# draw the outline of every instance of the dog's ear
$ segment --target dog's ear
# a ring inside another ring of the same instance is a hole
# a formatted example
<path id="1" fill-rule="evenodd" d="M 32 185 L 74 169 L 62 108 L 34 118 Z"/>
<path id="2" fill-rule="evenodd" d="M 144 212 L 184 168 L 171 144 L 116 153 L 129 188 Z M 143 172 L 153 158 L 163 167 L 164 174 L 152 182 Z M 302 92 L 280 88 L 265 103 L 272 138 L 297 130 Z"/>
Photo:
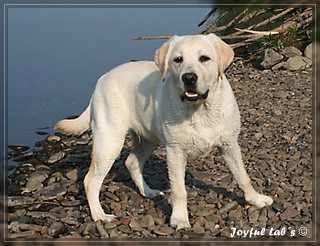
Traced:
<path id="1" fill-rule="evenodd" d="M 177 37 L 176 35 L 172 37 L 158 49 L 156 50 L 154 58 L 156 64 L 162 74 L 162 80 L 164 81 L 166 77 L 168 68 L 169 57 L 170 55 L 172 45 L 172 41 Z"/>
<path id="2" fill-rule="evenodd" d="M 221 79 L 224 72 L 224 71 L 231 63 L 234 57 L 234 52 L 230 45 L 229 45 L 226 43 L 216 35 L 214 34 L 210 34 L 206 36 L 210 39 L 210 40 L 214 47 L 218 57 L 217 56 L 218 62 L 218 68 L 219 76 Z"/>

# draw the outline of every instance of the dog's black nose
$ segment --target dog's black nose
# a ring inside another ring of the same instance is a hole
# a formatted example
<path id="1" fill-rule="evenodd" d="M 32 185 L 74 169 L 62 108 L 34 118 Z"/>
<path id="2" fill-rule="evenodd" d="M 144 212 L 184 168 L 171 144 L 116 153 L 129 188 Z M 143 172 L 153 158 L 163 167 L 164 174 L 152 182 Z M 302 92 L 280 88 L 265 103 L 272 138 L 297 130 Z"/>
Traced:
<path id="1" fill-rule="evenodd" d="M 194 73 L 186 73 L 182 75 L 182 80 L 185 84 L 190 85 L 194 85 L 197 81 L 197 75 Z"/>

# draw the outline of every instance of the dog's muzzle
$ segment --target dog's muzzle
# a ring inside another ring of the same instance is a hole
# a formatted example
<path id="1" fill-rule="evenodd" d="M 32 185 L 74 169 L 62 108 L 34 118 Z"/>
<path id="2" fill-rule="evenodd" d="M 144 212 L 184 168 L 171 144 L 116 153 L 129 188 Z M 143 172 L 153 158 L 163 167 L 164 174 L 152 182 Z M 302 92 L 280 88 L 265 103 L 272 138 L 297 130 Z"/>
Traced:
<path id="1" fill-rule="evenodd" d="M 200 94 L 194 90 L 190 90 L 192 89 L 185 91 L 183 95 L 181 95 L 181 99 L 182 101 L 186 100 L 192 102 L 196 102 L 200 100 L 204 100 L 207 99 L 209 91 L 209 88 L 204 94 Z"/>
<path id="2" fill-rule="evenodd" d="M 200 100 L 204 100 L 208 97 L 209 89 L 203 94 L 200 94 L 197 90 L 197 83 L 198 77 L 195 73 L 189 72 L 191 73 L 187 73 L 183 74 L 181 78 L 184 84 L 185 91 L 183 95 L 181 95 L 181 99 L 182 101 L 186 100 L 192 102 L 196 102 Z"/>

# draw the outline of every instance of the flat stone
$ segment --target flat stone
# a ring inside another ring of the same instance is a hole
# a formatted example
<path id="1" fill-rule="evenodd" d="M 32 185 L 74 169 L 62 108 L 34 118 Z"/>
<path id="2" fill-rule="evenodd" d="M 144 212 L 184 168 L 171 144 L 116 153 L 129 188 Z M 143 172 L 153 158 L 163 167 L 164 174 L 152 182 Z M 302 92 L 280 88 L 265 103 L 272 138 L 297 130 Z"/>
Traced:
<path id="1" fill-rule="evenodd" d="M 32 230 L 28 231 L 26 231 L 14 233 L 15 234 L 10 233 L 9 236 L 9 238 L 13 239 L 18 238 L 25 238 L 36 237 L 36 231 Z"/>
<path id="2" fill-rule="evenodd" d="M 105 222 L 104 227 L 106 230 L 109 230 L 114 228 L 118 226 L 119 223 L 113 222 L 115 221 L 111 221 L 109 222 Z"/>
<path id="3" fill-rule="evenodd" d="M 248 213 L 249 221 L 252 223 L 256 222 L 258 220 L 260 213 L 260 209 L 257 208 L 253 206 L 249 208 Z"/>
<path id="4" fill-rule="evenodd" d="M 78 168 L 74 169 L 66 173 L 66 177 L 72 181 L 76 182 L 78 179 L 78 169 L 76 169 Z"/>
<path id="5" fill-rule="evenodd" d="M 55 222 L 49 226 L 48 231 L 48 235 L 52 237 L 57 237 L 61 234 L 64 233 L 65 229 L 65 227 L 63 223 L 59 222 Z"/>
<path id="6" fill-rule="evenodd" d="M 48 176 L 49 171 L 36 171 L 32 173 L 31 174 L 29 177 L 26 185 L 26 189 L 24 189 L 24 192 L 30 192 L 34 190 L 37 190 L 43 187 L 42 182 L 45 181 Z"/>
<path id="7" fill-rule="evenodd" d="M 304 53 L 305 57 L 309 58 L 311 61 L 313 56 L 312 43 L 308 45 L 305 49 Z"/>
<path id="8" fill-rule="evenodd" d="M 58 152 L 50 156 L 47 162 L 50 164 L 56 163 L 57 162 L 64 158 L 65 154 L 62 150 L 61 152 Z"/>
<path id="9" fill-rule="evenodd" d="M 40 232 L 42 230 L 42 226 L 33 224 L 21 223 L 19 225 L 19 229 L 23 231 L 29 231 L 31 230 Z"/>
<path id="10" fill-rule="evenodd" d="M 140 231 L 142 230 L 142 226 L 141 225 L 137 220 L 133 219 L 132 219 L 129 224 L 129 227 L 133 230 Z"/>
<path id="11" fill-rule="evenodd" d="M 266 48 L 264 52 L 264 57 L 262 63 L 261 61 L 261 66 L 264 68 L 270 68 L 281 61 L 284 58 L 283 55 L 280 54 L 273 50 L 274 49 Z"/>
<path id="12" fill-rule="evenodd" d="M 54 183 L 40 189 L 39 192 L 40 196 L 45 200 L 50 200 L 54 199 L 58 196 L 63 196 L 67 191 L 67 189 L 59 184 L 60 183 Z"/>
<path id="13" fill-rule="evenodd" d="M 310 66 L 308 67 L 312 66 L 312 59 L 306 57 L 302 57 L 303 61 L 308 65 L 306 66 Z"/>
<path id="14" fill-rule="evenodd" d="M 301 56 L 302 54 L 302 52 L 297 48 L 293 46 L 288 46 L 290 47 L 285 47 L 282 52 L 282 54 L 288 58 L 296 56 Z"/>
<path id="15" fill-rule="evenodd" d="M 278 63 L 271 67 L 272 70 L 278 70 L 282 68 L 284 63 L 286 62 L 281 62 L 279 63 Z"/>
<path id="16" fill-rule="evenodd" d="M 155 226 L 155 222 L 153 216 L 148 214 L 149 215 L 144 216 L 141 222 L 141 225 L 144 227 L 149 228 L 153 228 Z"/>
<path id="17" fill-rule="evenodd" d="M 255 133 L 255 137 L 258 141 L 259 140 L 262 138 L 263 134 L 259 132 L 257 133 Z"/>
<path id="18" fill-rule="evenodd" d="M 289 58 L 283 65 L 283 67 L 287 69 L 287 70 L 294 71 L 302 69 L 306 66 L 306 64 L 302 57 L 300 56 L 296 56 Z"/>
<path id="19" fill-rule="evenodd" d="M 280 219 L 283 220 L 287 220 L 294 217 L 298 216 L 300 213 L 299 211 L 291 206 L 291 207 L 286 208 L 282 214 L 280 215 Z"/>
<path id="20" fill-rule="evenodd" d="M 175 230 L 173 228 L 165 226 L 165 227 L 154 228 L 153 231 L 155 234 L 163 236 L 167 236 L 172 234 Z"/>
<path id="21" fill-rule="evenodd" d="M 60 202 L 62 206 L 68 207 L 72 207 L 79 206 L 81 204 L 80 200 L 63 200 Z"/>
<path id="22" fill-rule="evenodd" d="M 33 152 L 26 152 L 28 153 L 23 153 L 25 154 L 20 155 L 17 157 L 13 159 L 13 161 L 18 162 L 23 162 L 28 160 L 31 159 L 32 155 L 33 157 Z"/>
<path id="23" fill-rule="evenodd" d="M 24 206 L 22 207 L 30 205 L 34 203 L 34 198 L 26 196 L 9 196 L 8 199 L 8 207 L 9 207 Z"/>
<path id="24" fill-rule="evenodd" d="M 109 238 L 109 235 L 105 230 L 102 224 L 101 225 L 101 221 L 97 221 L 96 224 L 97 231 L 99 232 L 101 238 Z"/>
<path id="25" fill-rule="evenodd" d="M 31 147 L 25 145 L 21 145 L 11 144 L 13 145 L 8 145 L 8 149 L 9 148 L 12 150 L 18 151 L 22 152 L 27 150 Z"/>
<path id="26" fill-rule="evenodd" d="M 54 135 L 49 136 L 47 137 L 47 141 L 52 142 L 57 142 L 61 140 L 61 137 Z"/>
<path id="27" fill-rule="evenodd" d="M 218 214 L 228 213 L 228 212 L 237 208 L 238 207 L 238 203 L 235 201 L 233 201 L 227 204 L 218 211 Z"/>

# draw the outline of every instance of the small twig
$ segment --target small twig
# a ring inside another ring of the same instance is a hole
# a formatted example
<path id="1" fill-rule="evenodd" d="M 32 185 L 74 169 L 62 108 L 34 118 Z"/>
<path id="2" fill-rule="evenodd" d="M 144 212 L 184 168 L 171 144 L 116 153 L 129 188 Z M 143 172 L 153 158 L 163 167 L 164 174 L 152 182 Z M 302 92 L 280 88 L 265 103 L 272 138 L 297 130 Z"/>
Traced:
<path id="1" fill-rule="evenodd" d="M 212 26 L 216 24 L 227 15 L 229 11 L 227 10 L 221 14 L 217 19 L 213 21 L 205 27 L 205 29 L 200 33 L 204 34 L 207 33 L 207 32 Z"/>
<path id="2" fill-rule="evenodd" d="M 279 34 L 279 31 L 258 31 L 246 29 L 242 29 L 236 28 L 235 29 L 241 32 L 247 32 L 258 35 L 267 36 L 277 34 Z"/>
<path id="3" fill-rule="evenodd" d="M 142 36 L 134 37 L 133 40 L 149 40 L 164 39 L 169 39 L 173 36 L 171 35 L 172 36 L 168 35 L 160 35 L 158 36 Z"/>
<path id="4" fill-rule="evenodd" d="M 234 35 L 230 36 L 232 35 L 218 36 L 222 39 L 230 40 L 233 39 L 243 39 L 256 37 L 259 35 L 255 34 L 250 34 L 246 35 Z"/>
<path id="5" fill-rule="evenodd" d="M 254 11 L 243 17 L 243 19 L 239 20 L 238 24 L 240 24 L 246 22 L 255 17 L 265 13 L 269 10 L 267 9 L 260 9 L 262 10 L 258 10 Z"/>
<path id="6" fill-rule="evenodd" d="M 271 17 L 259 23 L 258 23 L 246 28 L 246 29 L 250 29 L 260 27 L 260 26 L 265 25 L 272 22 L 273 21 L 279 18 L 292 11 L 293 9 L 294 11 L 294 8 L 291 8 L 287 9 L 283 11 L 278 14 Z"/>
<path id="7" fill-rule="evenodd" d="M 211 29 L 210 32 L 218 32 L 224 30 L 228 28 L 238 21 L 240 18 L 241 17 L 247 13 L 249 9 L 247 8 L 246 8 L 231 21 L 226 25 Z"/>
<path id="8" fill-rule="evenodd" d="M 210 17 L 214 15 L 217 9 L 217 7 L 214 8 L 207 14 L 203 20 L 201 20 L 201 21 L 198 25 L 198 27 L 202 26 Z"/>
<path id="9" fill-rule="evenodd" d="M 252 38 L 251 38 L 239 43 L 230 44 L 230 45 L 233 49 L 241 47 L 246 45 L 250 43 L 259 39 L 263 38 L 263 36 L 256 36 Z"/>

